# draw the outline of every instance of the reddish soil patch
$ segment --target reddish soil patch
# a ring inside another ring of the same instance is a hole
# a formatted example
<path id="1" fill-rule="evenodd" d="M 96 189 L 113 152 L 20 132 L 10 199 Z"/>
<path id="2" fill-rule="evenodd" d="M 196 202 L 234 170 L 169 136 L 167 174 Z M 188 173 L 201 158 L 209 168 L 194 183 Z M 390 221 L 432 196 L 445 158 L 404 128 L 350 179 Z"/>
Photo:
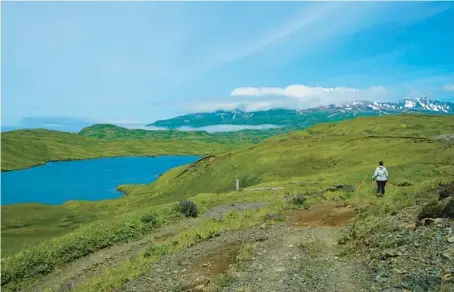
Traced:
<path id="1" fill-rule="evenodd" d="M 344 226 L 350 219 L 354 218 L 357 214 L 355 210 L 351 207 L 339 207 L 335 205 L 329 204 L 321 204 L 312 206 L 307 210 L 302 209 L 298 210 L 292 210 L 285 213 L 285 220 L 287 224 L 295 225 L 300 226 L 328 226 L 337 227 Z"/>
<path id="2" fill-rule="evenodd" d="M 191 272 L 193 280 L 191 284 L 181 289 L 181 291 L 190 292 L 199 292 L 208 291 L 206 286 L 212 277 L 227 273 L 231 266 L 236 262 L 236 258 L 242 246 L 241 242 L 237 242 L 224 245 L 208 252 L 194 261 L 194 263 L 187 269 Z"/>
<path id="3" fill-rule="evenodd" d="M 220 249 L 208 253 L 197 261 L 189 270 L 192 270 L 204 277 L 210 277 L 222 274 L 224 274 L 236 260 L 237 255 L 241 246 L 240 242 L 224 246 Z"/>

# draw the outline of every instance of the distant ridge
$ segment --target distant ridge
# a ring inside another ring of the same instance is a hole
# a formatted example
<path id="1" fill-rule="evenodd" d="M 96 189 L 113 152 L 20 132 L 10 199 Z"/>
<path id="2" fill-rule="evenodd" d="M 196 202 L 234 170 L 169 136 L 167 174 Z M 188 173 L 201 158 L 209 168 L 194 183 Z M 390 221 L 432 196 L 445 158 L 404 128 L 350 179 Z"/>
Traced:
<path id="1" fill-rule="evenodd" d="M 366 101 L 357 101 L 340 104 L 334 104 L 312 108 L 292 110 L 290 109 L 272 109 L 264 111 L 247 112 L 239 109 L 230 111 L 218 110 L 213 112 L 205 113 L 188 114 L 165 120 L 159 120 L 146 126 L 162 127 L 170 129 L 177 129 L 181 127 L 192 127 L 196 128 L 217 125 L 275 125 L 293 128 L 301 128 L 322 122 L 337 121 L 353 118 L 357 116 L 370 116 L 405 113 L 407 112 L 414 113 L 454 114 L 454 102 L 442 102 L 424 97 L 419 98 L 405 99 L 400 101 L 390 102 Z"/>

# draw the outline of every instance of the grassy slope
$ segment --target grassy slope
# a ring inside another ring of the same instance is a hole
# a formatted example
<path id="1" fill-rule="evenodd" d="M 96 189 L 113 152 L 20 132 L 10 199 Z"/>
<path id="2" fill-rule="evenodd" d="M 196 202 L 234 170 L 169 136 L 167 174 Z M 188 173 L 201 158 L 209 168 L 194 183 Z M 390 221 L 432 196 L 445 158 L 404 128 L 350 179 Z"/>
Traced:
<path id="1" fill-rule="evenodd" d="M 358 184 L 371 174 L 378 160 L 384 160 L 391 173 L 391 184 L 399 180 L 412 180 L 420 176 L 440 176 L 451 175 L 452 148 L 445 149 L 445 143 L 401 138 L 370 138 L 360 135 L 360 132 L 385 136 L 423 136 L 430 137 L 444 133 L 454 133 L 454 116 L 416 116 L 412 115 L 374 118 L 361 118 L 336 124 L 322 124 L 303 131 L 296 132 L 283 136 L 271 138 L 263 144 L 205 159 L 194 165 L 179 167 L 171 170 L 154 183 L 149 185 L 127 185 L 121 189 L 129 194 L 126 198 L 95 203 L 68 203 L 61 206 L 49 206 L 35 205 L 35 212 L 26 212 L 24 217 L 15 216 L 16 212 L 21 212 L 22 205 L 2 207 L 2 229 L 5 240 L 3 245 L 5 254 L 12 253 L 27 245 L 31 240 L 23 241 L 25 234 L 39 241 L 49 233 L 56 234 L 66 233 L 83 223 L 109 215 L 111 210 L 115 208 L 117 214 L 125 213 L 144 204 L 169 202 L 201 193 L 229 191 L 233 190 L 235 177 L 239 176 L 242 187 L 265 183 L 269 185 L 286 186 L 296 181 L 314 181 L 323 183 Z M 48 224 L 41 224 L 40 217 L 54 217 L 60 218 L 49 220 Z M 76 211 L 79 216 L 74 219 L 68 215 Z M 24 226 L 19 229 L 13 226 Z"/>
<path id="2" fill-rule="evenodd" d="M 99 216 L 94 212 L 87 211 L 84 207 L 76 208 L 72 208 L 65 205 L 60 206 L 36 204 L 23 204 L 16 206 L 1 206 L 1 212 L 2 220 L 1 224 L 2 234 L 2 255 L 3 257 L 16 252 L 27 246 L 32 246 L 38 244 L 47 238 L 52 238 L 72 231 L 81 225 L 92 221 Z"/>
<path id="3" fill-rule="evenodd" d="M 268 137 L 271 133 L 263 133 L 259 131 L 242 131 L 235 134 L 231 133 L 212 135 L 204 132 L 128 130 L 124 128 L 108 125 L 96 125 L 82 130 L 80 135 L 56 131 L 44 130 L 22 130 L 9 132 L 2 134 L 2 170 L 11 170 L 25 168 L 43 164 L 49 161 L 80 159 L 114 156 L 180 154 L 190 154 L 203 155 L 209 153 L 221 153 L 232 149 L 250 145 L 263 139 L 261 135 Z M 12 254 L 26 246 L 30 246 L 41 241 L 45 238 L 65 234 L 84 224 L 102 216 L 98 208 L 93 209 L 91 204 L 81 203 L 82 208 L 72 208 L 71 203 L 60 206 L 37 205 L 2 206 L 2 247 L 4 255 Z M 19 208 L 22 215 L 15 214 Z"/>
<path id="4" fill-rule="evenodd" d="M 218 141 L 206 139 L 202 140 L 194 139 L 189 140 L 183 139 L 178 139 L 170 140 L 166 139 L 156 140 L 147 139 L 133 140 L 103 141 L 71 133 L 46 130 L 19 130 L 3 133 L 2 136 L 2 162 L 1 167 L 2 171 L 20 169 L 44 164 L 49 161 L 83 159 L 103 157 L 143 155 L 149 156 L 154 155 L 181 154 L 191 154 L 202 155 L 210 153 L 220 153 L 239 146 L 241 142 L 234 144 L 227 141 Z"/>
<path id="5" fill-rule="evenodd" d="M 317 125 L 305 131 L 294 132 L 285 136 L 274 137 L 261 144 L 201 161 L 188 169 L 180 167 L 169 172 L 155 183 L 130 190 L 130 195 L 140 199 L 146 194 L 152 194 L 160 198 L 163 202 L 204 192 L 218 192 L 234 189 L 235 176 L 238 176 L 242 187 L 269 182 L 286 181 L 295 177 L 303 177 L 307 180 L 316 180 L 322 175 L 337 183 L 358 183 L 371 175 L 378 161 L 383 160 L 390 170 L 392 182 L 396 179 L 413 179 L 415 172 L 419 175 L 442 175 L 451 170 L 452 165 L 449 161 L 454 161 L 454 148 L 447 148 L 444 142 L 434 142 L 431 137 L 445 133 L 454 133 L 454 116 L 444 116 L 398 115 L 383 117 L 363 117 L 335 124 L 331 123 Z M 427 137 L 427 140 L 405 137 Z"/>
<path id="6" fill-rule="evenodd" d="M 39 211 L 23 213 L 23 205 L 4 207 L 10 215 L 2 221 L 2 232 L 20 232 L 16 226 L 31 224 L 42 224 L 42 228 L 56 229 L 58 224 L 67 225 L 71 228 L 60 233 L 72 232 L 46 241 L 21 253 L 9 257 L 5 263 L 6 273 L 15 277 L 31 277 L 47 272 L 60 263 L 56 259 L 63 253 L 68 261 L 84 254 L 85 250 L 94 250 L 120 241 L 136 238 L 148 230 L 140 221 L 141 215 L 156 211 L 164 222 L 173 216 L 163 204 L 201 193 L 231 191 L 234 187 L 234 179 L 238 174 L 243 187 L 258 184 L 285 186 L 284 192 L 257 192 L 245 191 L 238 193 L 196 195 L 196 201 L 203 206 L 225 200 L 235 201 L 244 200 L 282 200 L 282 195 L 321 190 L 338 183 L 364 187 L 345 199 L 351 203 L 360 204 L 364 202 L 383 205 L 384 210 L 400 208 L 413 204 L 415 195 L 439 180 L 451 180 L 454 176 L 454 148 L 450 143 L 430 139 L 434 136 L 447 133 L 454 133 L 454 116 L 415 116 L 411 115 L 370 118 L 360 118 L 335 124 L 324 124 L 284 136 L 271 138 L 262 144 L 203 160 L 196 164 L 173 169 L 151 185 L 127 186 L 129 195 L 119 199 L 99 202 L 69 202 L 61 206 L 44 207 Z M 361 183 L 370 176 L 378 160 L 384 160 L 390 171 L 391 178 L 387 198 L 378 201 L 373 195 L 374 189 Z M 406 188 L 396 188 L 396 182 L 409 181 L 415 186 Z M 2 249 L 11 245 L 11 238 L 6 237 L 2 241 Z M 35 219 L 39 218 L 50 218 L 48 214 L 54 216 L 52 223 Z M 38 270 L 42 268 L 42 261 L 47 263 L 44 271 Z M 334 197 L 346 194 L 334 193 Z M 78 213 L 80 218 L 70 216 Z"/>

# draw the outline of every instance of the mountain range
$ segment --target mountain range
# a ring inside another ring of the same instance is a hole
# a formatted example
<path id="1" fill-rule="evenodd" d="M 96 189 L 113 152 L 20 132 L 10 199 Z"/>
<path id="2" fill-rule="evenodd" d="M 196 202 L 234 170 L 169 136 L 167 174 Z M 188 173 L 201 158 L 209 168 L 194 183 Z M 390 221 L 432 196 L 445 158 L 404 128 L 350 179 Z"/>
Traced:
<path id="1" fill-rule="evenodd" d="M 336 104 L 311 108 L 294 110 L 286 109 L 272 109 L 264 111 L 247 112 L 239 109 L 231 111 L 225 111 L 219 110 L 214 112 L 190 114 L 184 115 L 169 119 L 157 121 L 146 126 L 162 127 L 169 129 L 178 129 L 186 127 L 197 128 L 218 125 L 248 125 L 252 126 L 263 125 L 273 125 L 282 127 L 297 128 L 304 128 L 322 122 L 338 121 L 353 118 L 357 116 L 370 116 L 405 113 L 422 113 L 445 114 L 454 114 L 454 103 L 437 101 L 424 97 L 419 98 L 409 99 L 392 102 L 362 101 L 358 101 L 334 105 Z"/>

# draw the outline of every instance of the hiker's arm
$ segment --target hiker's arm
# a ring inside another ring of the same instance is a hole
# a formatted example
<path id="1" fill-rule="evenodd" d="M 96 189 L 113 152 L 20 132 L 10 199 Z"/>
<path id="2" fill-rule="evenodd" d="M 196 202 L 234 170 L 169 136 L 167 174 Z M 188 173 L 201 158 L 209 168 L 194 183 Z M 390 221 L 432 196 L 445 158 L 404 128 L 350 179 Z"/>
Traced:
<path id="1" fill-rule="evenodd" d="M 376 169 L 374 174 L 371 179 L 372 180 L 373 180 L 377 177 L 378 173 L 377 169 Z"/>

